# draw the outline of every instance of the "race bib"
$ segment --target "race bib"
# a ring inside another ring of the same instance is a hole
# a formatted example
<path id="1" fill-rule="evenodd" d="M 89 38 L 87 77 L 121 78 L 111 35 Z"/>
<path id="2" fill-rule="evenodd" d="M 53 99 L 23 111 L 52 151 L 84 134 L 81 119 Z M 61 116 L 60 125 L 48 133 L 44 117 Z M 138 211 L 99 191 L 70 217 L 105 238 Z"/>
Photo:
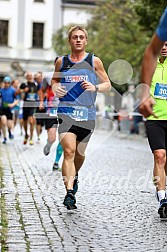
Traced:
<path id="1" fill-rule="evenodd" d="M 56 117 L 57 117 L 57 108 L 50 108 L 49 111 L 49 116 Z"/>
<path id="2" fill-rule="evenodd" d="M 69 116 L 76 121 L 87 121 L 88 119 L 88 108 L 84 107 L 76 106 L 77 107 L 73 107 L 73 112 L 68 113 Z"/>
<path id="3" fill-rule="evenodd" d="M 27 96 L 27 100 L 31 101 L 35 101 L 36 99 L 36 93 L 28 93 Z"/>
<path id="4" fill-rule="evenodd" d="M 155 89 L 154 92 L 154 97 L 157 98 L 165 100 L 167 100 L 167 84 L 156 83 Z"/>

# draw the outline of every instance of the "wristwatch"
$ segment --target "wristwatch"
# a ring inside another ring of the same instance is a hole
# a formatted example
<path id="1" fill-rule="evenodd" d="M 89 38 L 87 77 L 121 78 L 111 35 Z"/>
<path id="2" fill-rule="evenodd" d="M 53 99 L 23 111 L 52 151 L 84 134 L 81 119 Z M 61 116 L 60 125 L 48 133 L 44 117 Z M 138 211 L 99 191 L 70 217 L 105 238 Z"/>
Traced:
<path id="1" fill-rule="evenodd" d="M 100 91 L 99 90 L 99 85 L 95 85 L 96 92 Z"/>

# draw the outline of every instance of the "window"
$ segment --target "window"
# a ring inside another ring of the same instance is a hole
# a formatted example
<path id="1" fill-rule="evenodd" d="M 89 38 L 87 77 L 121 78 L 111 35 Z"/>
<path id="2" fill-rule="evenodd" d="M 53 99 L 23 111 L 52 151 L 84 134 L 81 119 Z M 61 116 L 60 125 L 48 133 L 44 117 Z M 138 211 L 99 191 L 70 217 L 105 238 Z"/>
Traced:
<path id="1" fill-rule="evenodd" d="M 33 31 L 32 46 L 34 48 L 43 48 L 43 44 L 44 28 L 44 24 L 42 23 L 33 23 Z"/>
<path id="2" fill-rule="evenodd" d="M 7 46 L 8 44 L 8 21 L 4 20 L 0 20 L 0 45 Z"/>

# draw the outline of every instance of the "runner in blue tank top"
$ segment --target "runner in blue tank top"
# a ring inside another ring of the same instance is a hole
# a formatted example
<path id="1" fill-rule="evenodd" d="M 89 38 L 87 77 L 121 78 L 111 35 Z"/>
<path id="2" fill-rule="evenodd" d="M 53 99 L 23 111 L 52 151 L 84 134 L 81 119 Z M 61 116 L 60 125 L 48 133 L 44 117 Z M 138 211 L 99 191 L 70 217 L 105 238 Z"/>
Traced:
<path id="1" fill-rule="evenodd" d="M 95 116 L 96 114 L 95 103 L 97 92 L 106 92 L 110 91 L 111 85 L 102 63 L 100 59 L 92 54 L 85 51 L 85 48 L 87 44 L 88 36 L 87 32 L 82 26 L 75 26 L 70 29 L 68 38 L 71 49 L 71 53 L 59 58 L 57 61 L 54 75 L 52 79 L 52 88 L 60 100 L 58 108 L 58 115 L 60 124 L 58 129 L 62 146 L 64 151 L 64 158 L 62 166 L 62 173 L 67 193 L 63 202 L 67 209 L 76 209 L 76 201 L 75 194 L 78 189 L 78 173 L 85 159 L 85 150 L 95 126 Z"/>

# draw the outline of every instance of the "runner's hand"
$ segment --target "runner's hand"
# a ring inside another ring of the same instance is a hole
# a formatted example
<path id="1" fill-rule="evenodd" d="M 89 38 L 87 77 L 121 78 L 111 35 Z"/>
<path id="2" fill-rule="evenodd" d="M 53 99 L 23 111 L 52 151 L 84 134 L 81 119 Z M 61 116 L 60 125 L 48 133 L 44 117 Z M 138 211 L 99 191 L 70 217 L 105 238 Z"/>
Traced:
<path id="1" fill-rule="evenodd" d="M 151 115 L 155 117 L 156 118 L 158 118 L 153 111 L 153 105 L 155 104 L 155 100 L 151 97 L 148 98 L 144 101 L 143 101 L 139 107 L 139 112 L 146 118 L 150 116 Z"/>
<path id="2" fill-rule="evenodd" d="M 28 86 L 27 88 L 26 86 L 24 89 L 24 92 L 28 92 L 29 90 Z"/>
<path id="3" fill-rule="evenodd" d="M 59 86 L 61 87 L 57 87 L 55 91 L 56 96 L 59 98 L 63 98 L 67 93 L 66 89 L 65 91 L 65 86 Z"/>
<path id="4" fill-rule="evenodd" d="M 44 104 L 42 100 L 39 104 L 39 110 L 43 110 L 44 108 Z"/>
<path id="5" fill-rule="evenodd" d="M 13 103 L 9 103 L 8 106 L 8 108 L 13 108 L 14 107 Z"/>
<path id="6" fill-rule="evenodd" d="M 81 83 L 82 88 L 86 90 L 86 91 L 95 92 L 96 90 L 95 85 L 94 85 L 91 83 L 87 81 L 85 81 Z"/>

